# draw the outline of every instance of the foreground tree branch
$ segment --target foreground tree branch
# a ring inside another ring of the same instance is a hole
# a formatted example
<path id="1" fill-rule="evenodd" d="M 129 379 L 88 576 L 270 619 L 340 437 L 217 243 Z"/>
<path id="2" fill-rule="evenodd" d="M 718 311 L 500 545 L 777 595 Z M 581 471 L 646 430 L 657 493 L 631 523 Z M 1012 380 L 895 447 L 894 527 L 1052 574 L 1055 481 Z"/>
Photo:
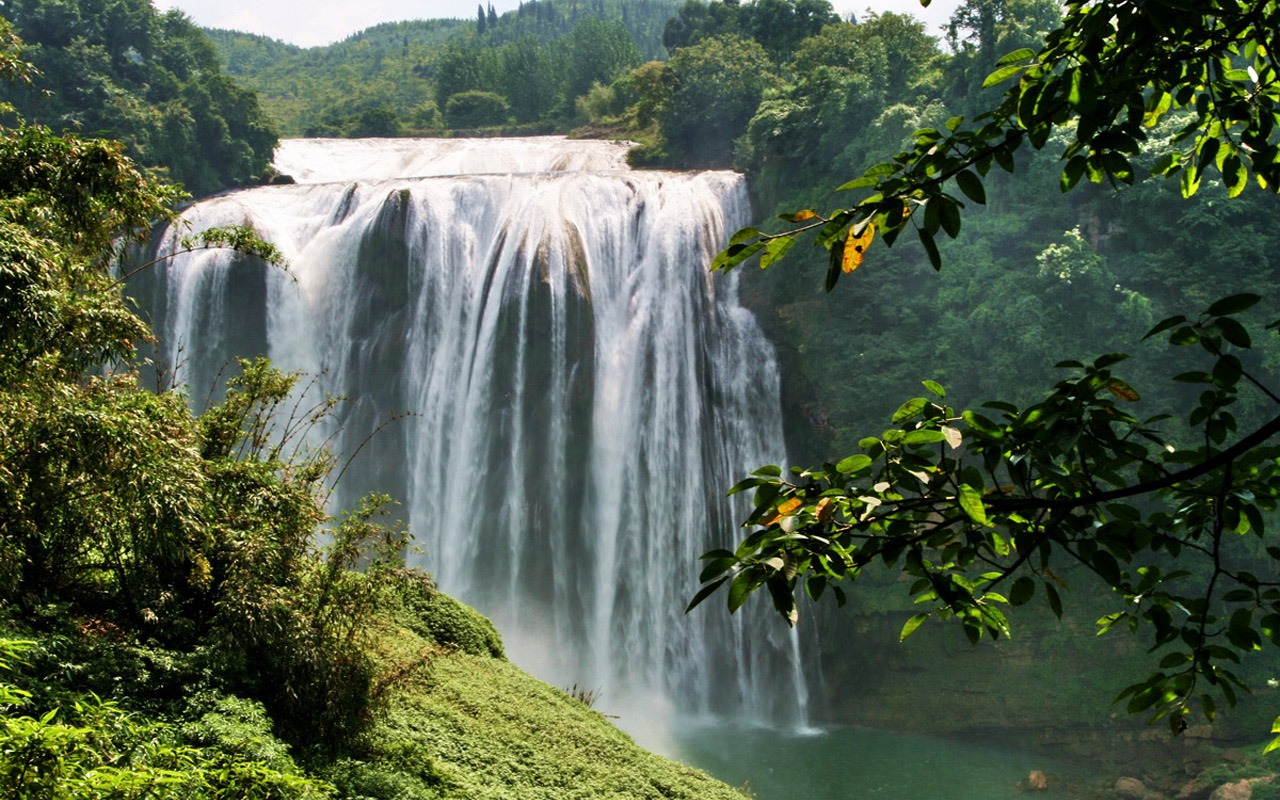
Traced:
<path id="1" fill-rule="evenodd" d="M 1099 628 L 1151 629 L 1158 666 L 1120 695 L 1128 710 L 1166 718 L 1175 734 L 1186 727 L 1194 705 L 1211 721 L 1218 696 L 1233 704 L 1244 684 L 1231 669 L 1243 655 L 1280 640 L 1280 588 L 1249 569 L 1275 570 L 1280 548 L 1266 544 L 1264 527 L 1280 496 L 1280 394 L 1240 359 L 1253 346 L 1250 332 L 1236 317 L 1258 303 L 1257 295 L 1239 294 L 1217 301 L 1196 319 L 1169 317 L 1147 334 L 1207 353 L 1212 366 L 1173 377 L 1203 390 L 1182 424 L 1195 437 L 1162 433 L 1167 416 L 1142 420 L 1130 413 L 1140 394 L 1112 371 L 1125 355 L 1059 364 L 1073 373 L 1042 400 L 1024 408 L 999 401 L 959 413 L 946 405 L 944 387 L 926 380 L 930 396 L 910 399 L 892 416 L 892 429 L 860 442 L 861 453 L 813 469 L 762 467 L 730 491 L 754 493 L 747 535 L 735 549 L 708 552 L 694 608 L 724 586 L 731 612 L 762 586 L 791 625 L 798 620 L 797 592 L 819 600 L 829 587 L 841 604 L 846 597 L 838 585 L 878 561 L 915 579 L 907 591 L 925 610 L 905 622 L 904 638 L 931 616 L 957 620 L 971 641 L 1010 635 L 1005 609 L 1029 603 L 1039 590 L 1054 613 L 1062 615 L 1061 590 L 1073 561 L 1115 593 L 1119 610 L 1098 620 Z M 804 237 L 828 251 L 827 290 L 859 267 L 876 233 L 890 246 L 910 225 L 936 270 L 943 266 L 936 235 L 959 236 L 966 201 L 984 205 L 991 165 L 1013 174 L 1018 151 L 1062 140 L 1060 188 L 1069 192 L 1086 174 L 1092 183 L 1132 184 L 1140 177 L 1137 157 L 1154 159 L 1149 175 L 1179 178 L 1186 198 L 1214 171 L 1232 199 L 1253 183 L 1265 192 L 1280 192 L 1280 83 L 1271 40 L 1280 28 L 1280 1 L 1072 0 L 1039 51 L 1020 49 L 999 59 L 983 86 L 1008 88 L 988 112 L 915 132 L 912 146 L 839 188 L 864 195 L 847 206 L 822 213 L 809 208 L 785 215 L 781 233 L 749 228 L 735 234 L 712 268 L 730 270 L 756 255 L 769 268 Z M 1233 409 L 1246 391 L 1274 409 L 1241 437 Z M 1161 143 L 1148 135 L 1158 124 L 1175 132 Z"/>

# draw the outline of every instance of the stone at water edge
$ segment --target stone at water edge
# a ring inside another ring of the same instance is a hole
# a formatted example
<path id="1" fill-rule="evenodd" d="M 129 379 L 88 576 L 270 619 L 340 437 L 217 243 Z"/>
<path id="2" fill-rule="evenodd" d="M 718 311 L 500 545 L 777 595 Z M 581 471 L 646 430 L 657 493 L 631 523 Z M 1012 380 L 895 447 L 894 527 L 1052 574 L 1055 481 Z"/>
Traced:
<path id="1" fill-rule="evenodd" d="M 1152 790 L 1139 779 L 1130 777 L 1120 777 L 1116 782 L 1114 789 L 1116 797 L 1122 800 L 1162 800 L 1162 795 Z"/>
<path id="2" fill-rule="evenodd" d="M 1026 789 L 1030 791 L 1046 791 L 1049 787 L 1049 781 L 1046 773 L 1039 770 L 1031 770 L 1025 782 Z"/>
<path id="3" fill-rule="evenodd" d="M 1209 796 L 1209 800 L 1250 800 L 1253 796 L 1253 788 L 1256 783 L 1271 783 L 1276 776 L 1266 776 L 1258 778 L 1247 779 L 1225 784 L 1219 787 Z"/>

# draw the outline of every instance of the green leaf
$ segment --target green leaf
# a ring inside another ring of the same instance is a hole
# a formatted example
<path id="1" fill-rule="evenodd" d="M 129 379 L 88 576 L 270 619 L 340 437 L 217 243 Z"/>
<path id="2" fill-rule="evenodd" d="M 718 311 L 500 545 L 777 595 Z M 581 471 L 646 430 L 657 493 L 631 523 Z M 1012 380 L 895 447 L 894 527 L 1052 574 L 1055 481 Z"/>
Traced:
<path id="1" fill-rule="evenodd" d="M 903 627 L 899 638 L 901 642 L 913 633 L 929 618 L 930 614 L 926 613 L 917 613 L 908 619 Z"/>
<path id="2" fill-rule="evenodd" d="M 700 574 L 699 579 L 700 583 L 705 583 L 709 580 L 721 575 L 738 563 L 738 559 L 731 552 L 729 555 L 713 559 L 706 565 Z"/>
<path id="3" fill-rule="evenodd" d="M 1214 316 L 1226 316 L 1236 314 L 1249 309 L 1260 301 L 1260 295 L 1252 293 L 1239 293 L 1218 300 L 1208 307 L 1207 314 Z"/>
<path id="4" fill-rule="evenodd" d="M 990 525 L 982 499 L 981 493 L 966 483 L 959 486 L 959 504 L 969 518 L 981 525 Z"/>
<path id="5" fill-rule="evenodd" d="M 905 435 L 902 441 L 904 445 L 910 445 L 931 444 L 945 441 L 947 437 L 942 431 L 929 429 L 910 431 Z"/>
<path id="6" fill-rule="evenodd" d="M 705 586 L 697 593 L 693 599 L 685 609 L 686 614 L 690 612 L 704 601 L 722 585 L 729 580 L 729 577 L 723 577 Z"/>
<path id="7" fill-rule="evenodd" d="M 996 66 L 1003 66 L 1017 62 L 1023 62 L 1033 58 L 1035 55 L 1035 51 L 1029 48 L 1021 48 L 1003 56 L 996 61 Z"/>
<path id="8" fill-rule="evenodd" d="M 1076 155 L 1071 158 L 1064 167 L 1060 181 L 1060 187 L 1061 191 L 1066 192 L 1073 188 L 1079 181 L 1085 172 L 1087 165 L 1087 160 L 1084 156 Z"/>
<path id="9" fill-rule="evenodd" d="M 931 380 L 925 380 L 921 382 L 925 388 L 939 398 L 944 399 L 946 395 L 944 387 L 940 384 Z"/>
<path id="10" fill-rule="evenodd" d="M 1034 595 L 1035 587 L 1035 580 L 1028 576 L 1022 576 L 1015 581 L 1011 589 L 1009 597 L 1010 603 L 1015 606 L 1020 606 L 1030 601 Z"/>
<path id="11" fill-rule="evenodd" d="M 1192 163 L 1187 165 L 1186 169 L 1182 172 L 1181 183 L 1181 191 L 1184 198 L 1190 198 L 1196 194 L 1201 184 L 1201 168 L 1197 165 Z"/>
<path id="12" fill-rule="evenodd" d="M 765 247 L 765 242 L 757 241 L 749 244 L 743 243 L 732 243 L 715 257 L 710 268 L 711 271 L 730 271 L 747 259 Z"/>
<path id="13" fill-rule="evenodd" d="M 925 249 L 931 265 L 935 271 L 940 271 L 942 264 L 941 256 L 933 235 L 926 227 L 917 228 L 917 233 L 920 240 Z M 933 207 L 932 202 L 929 207 Z"/>
<path id="14" fill-rule="evenodd" d="M 1061 599 L 1055 587 L 1047 580 L 1042 583 L 1045 589 L 1048 602 L 1051 610 L 1059 620 L 1063 615 L 1063 608 Z"/>
<path id="15" fill-rule="evenodd" d="M 844 191 L 865 188 L 871 188 L 877 185 L 879 181 L 878 177 L 870 176 L 863 176 L 847 182 L 838 187 L 836 191 Z"/>
<path id="16" fill-rule="evenodd" d="M 963 170 L 955 176 L 956 183 L 964 194 L 976 203 L 985 205 L 986 201 L 985 189 L 982 180 L 975 174 L 967 170 Z"/>
<path id="17" fill-rule="evenodd" d="M 839 462 L 836 467 L 837 471 L 844 475 L 854 475 L 869 467 L 872 463 L 872 459 L 868 456 L 864 454 L 858 454 L 846 458 Z"/>
<path id="18" fill-rule="evenodd" d="M 1251 338 L 1245 327 L 1236 320 L 1228 317 L 1224 317 L 1217 320 L 1217 324 L 1224 339 L 1237 347 L 1248 350 L 1252 344 Z"/>
<path id="19" fill-rule="evenodd" d="M 728 491 L 727 496 L 731 496 L 760 485 L 762 481 L 758 478 L 747 478 L 738 482 Z"/>
<path id="20" fill-rule="evenodd" d="M 902 404 L 892 417 L 892 422 L 895 424 L 908 420 L 920 414 L 929 402 L 923 398 L 914 398 Z"/>
<path id="21" fill-rule="evenodd" d="M 1115 557 L 1105 550 L 1096 551 L 1091 560 L 1092 567 L 1099 576 L 1109 585 L 1115 587 L 1121 583 L 1121 572 Z"/>
<path id="22" fill-rule="evenodd" d="M 941 196 L 932 201 L 939 203 L 940 224 L 950 238 L 956 238 L 959 234 L 962 223 L 959 208 L 956 201 L 948 197 Z"/>
<path id="23" fill-rule="evenodd" d="M 1169 329 L 1185 323 L 1188 320 L 1183 316 L 1179 315 L 1164 319 L 1145 334 L 1143 338 L 1146 339 L 1159 334 Z"/>
<path id="24" fill-rule="evenodd" d="M 758 583 L 751 573 L 742 571 L 733 577 L 728 596 L 728 606 L 731 613 L 736 611 L 743 605 L 750 594 L 758 587 Z"/>
<path id="25" fill-rule="evenodd" d="M 760 259 L 760 265 L 761 269 L 765 269 L 784 256 L 794 245 L 796 241 L 796 237 L 792 236 L 771 239 L 765 246 L 763 254 Z"/>
<path id="26" fill-rule="evenodd" d="M 1170 92 L 1154 92 L 1148 99 L 1143 119 L 1143 126 L 1150 128 L 1158 124 L 1171 107 L 1173 98 Z"/>
<path id="27" fill-rule="evenodd" d="M 1027 69 L 1027 65 L 1017 64 L 1011 64 L 1002 67 L 989 74 L 984 80 L 982 84 L 983 89 L 989 88 L 1003 82 L 1009 78 Z"/>
<path id="28" fill-rule="evenodd" d="M 863 177 L 881 177 L 894 174 L 901 168 L 893 162 L 883 162 L 872 166 L 864 172 Z"/>

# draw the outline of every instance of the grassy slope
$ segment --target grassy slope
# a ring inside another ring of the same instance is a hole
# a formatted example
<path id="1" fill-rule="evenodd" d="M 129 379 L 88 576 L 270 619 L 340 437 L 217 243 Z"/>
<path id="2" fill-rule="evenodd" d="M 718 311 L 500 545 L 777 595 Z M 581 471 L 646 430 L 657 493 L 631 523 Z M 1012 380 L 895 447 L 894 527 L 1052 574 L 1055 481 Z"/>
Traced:
<path id="1" fill-rule="evenodd" d="M 643 750 L 595 711 L 557 689 L 528 676 L 506 660 L 456 653 L 436 658 L 429 672 L 394 700 L 384 721 L 379 726 L 377 737 L 389 742 L 410 743 L 430 753 L 441 797 L 567 800 L 575 798 L 742 798 L 741 794 L 701 773 Z"/>
<path id="2" fill-rule="evenodd" d="M 378 651 L 385 670 L 402 674 L 369 738 L 370 758 L 363 766 L 348 762 L 327 776 L 348 793 L 414 798 L 467 798 L 477 800 L 574 800 L 670 798 L 742 800 L 743 794 L 701 772 L 643 750 L 599 713 L 563 691 L 533 678 L 502 657 L 501 643 L 489 622 L 477 613 L 439 593 L 432 593 L 425 603 L 409 597 L 404 607 L 390 615 L 379 635 Z M 405 666 L 423 662 L 424 668 L 405 670 Z"/>

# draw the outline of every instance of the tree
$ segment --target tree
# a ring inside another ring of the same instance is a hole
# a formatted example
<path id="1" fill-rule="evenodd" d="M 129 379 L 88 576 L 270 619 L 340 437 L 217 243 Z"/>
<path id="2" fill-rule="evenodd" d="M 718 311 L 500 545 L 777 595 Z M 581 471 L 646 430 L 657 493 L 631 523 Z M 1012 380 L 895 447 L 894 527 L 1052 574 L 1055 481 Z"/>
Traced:
<path id="1" fill-rule="evenodd" d="M 621 23 L 589 18 L 579 23 L 559 42 L 565 53 L 565 94 L 569 100 L 586 94 L 595 83 L 607 85 L 620 75 L 639 65 L 641 60 L 639 51 L 626 29 Z"/>
<path id="2" fill-rule="evenodd" d="M 739 5 L 735 2 L 720 2 L 713 0 L 707 4 L 700 0 L 687 0 L 677 14 L 667 21 L 664 27 L 662 39 L 663 45 L 670 51 L 689 46 L 709 37 L 740 33 L 738 22 Z"/>
<path id="3" fill-rule="evenodd" d="M 1140 393 L 1119 375 L 1120 353 L 1059 365 L 1071 373 L 1038 402 L 1022 406 L 997 401 L 967 412 L 948 407 L 944 387 L 925 380 L 926 395 L 902 403 L 889 430 L 861 441 L 862 452 L 816 468 L 762 467 L 731 490 L 753 492 L 752 531 L 735 550 L 711 551 L 693 607 L 725 586 L 731 611 L 764 586 L 778 611 L 794 625 L 798 617 L 797 592 L 844 599 L 838 584 L 879 561 L 910 576 L 909 592 L 923 608 L 903 626 L 904 638 L 931 616 L 957 620 L 970 640 L 1010 635 L 1006 610 L 1039 597 L 1061 615 L 1063 587 L 1088 577 L 1115 593 L 1116 611 L 1099 619 L 1099 627 L 1151 631 L 1157 668 L 1123 692 L 1129 712 L 1152 711 L 1180 733 L 1195 711 L 1212 720 L 1218 696 L 1233 704 L 1244 683 L 1233 671 L 1241 656 L 1280 641 L 1280 583 L 1272 579 L 1280 553 L 1263 535 L 1280 493 L 1280 397 L 1273 372 L 1252 352 L 1259 327 L 1241 322 L 1260 297 L 1241 293 L 1213 302 L 1198 315 L 1165 318 L 1147 334 L 1201 356 L 1173 379 L 1199 389 L 1180 428 L 1167 415 L 1142 419 L 1132 411 Z M 943 263 L 934 237 L 959 235 L 964 202 L 984 204 L 990 166 L 1014 173 L 1021 148 L 1062 147 L 1061 189 L 1070 191 L 1087 174 L 1093 183 L 1133 183 L 1147 158 L 1151 175 L 1180 176 L 1183 195 L 1192 196 L 1214 171 L 1232 199 L 1252 181 L 1269 193 L 1280 188 L 1280 86 L 1269 35 L 1280 27 L 1280 3 L 1227 0 L 1194 4 L 1164 0 L 1142 3 L 1072 1 L 1039 50 L 1019 49 L 999 59 L 986 87 L 1016 79 L 996 105 L 967 124 L 960 116 L 914 134 L 912 147 L 841 188 L 870 192 L 858 203 L 822 215 L 806 209 L 787 216 L 793 227 L 781 233 L 741 230 L 716 260 L 716 268 L 732 268 L 755 253 L 771 265 L 809 231 L 828 252 L 827 288 L 858 268 L 877 232 L 888 245 L 913 228 L 935 269 Z M 1075 242 L 1044 252 L 1041 266 L 1058 273 Z M 1168 137 L 1151 136 L 1162 124 L 1174 126 Z M 973 21 L 981 33 L 990 20 L 978 14 Z M 1003 3 L 969 3 L 998 10 Z"/>
<path id="4" fill-rule="evenodd" d="M 804 39 L 816 34 L 825 26 L 840 21 L 827 0 L 756 0 L 738 9 L 739 23 L 743 30 L 762 45 L 777 62 L 795 50 Z"/>
<path id="5" fill-rule="evenodd" d="M 733 140 L 743 133 L 771 80 L 773 65 L 763 48 L 753 40 L 734 35 L 705 39 L 697 44 L 677 50 L 663 74 L 670 83 L 666 102 L 658 115 L 663 134 L 670 143 L 679 143 L 679 150 L 688 161 L 704 166 L 726 166 L 731 163 Z"/>
<path id="6" fill-rule="evenodd" d="M 453 128 L 474 128 L 501 125 L 507 121 L 509 112 L 507 101 L 500 95 L 492 92 L 476 91 L 466 91 L 455 94 L 448 98 L 444 114 L 446 124 Z"/>
<path id="7" fill-rule="evenodd" d="M 35 90 L 8 91 L 5 95 L 27 121 L 62 130 L 77 130 L 110 135 L 128 144 L 132 158 L 150 168 L 167 170 L 167 176 L 199 194 L 251 182 L 266 176 L 277 139 L 254 94 L 236 85 L 223 74 L 212 44 L 190 20 L 175 10 L 161 15 L 146 0 L 115 0 L 99 3 L 64 3 L 51 0 L 12 0 L 3 10 L 26 40 L 24 55 L 40 72 L 32 78 Z"/>
<path id="8" fill-rule="evenodd" d="M 505 45 L 501 48 L 503 89 L 512 114 L 518 122 L 532 122 L 552 114 L 562 103 L 563 82 L 562 70 L 552 48 L 541 46 L 534 36 L 523 36 Z"/>

